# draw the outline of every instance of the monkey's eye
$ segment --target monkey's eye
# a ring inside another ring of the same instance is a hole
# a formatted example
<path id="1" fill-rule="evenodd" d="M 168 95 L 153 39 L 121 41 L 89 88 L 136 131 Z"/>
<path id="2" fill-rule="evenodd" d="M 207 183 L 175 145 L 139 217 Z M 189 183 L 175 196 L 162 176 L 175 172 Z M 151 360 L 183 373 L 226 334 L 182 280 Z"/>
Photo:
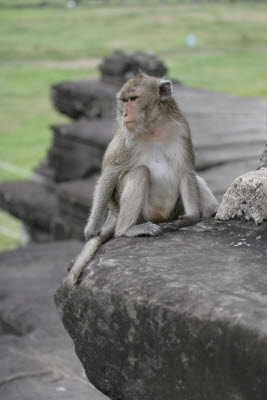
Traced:
<path id="1" fill-rule="evenodd" d="M 124 103 L 128 102 L 127 101 L 127 99 L 123 98 L 120 100 Z"/>
<path id="2" fill-rule="evenodd" d="M 131 96 L 129 100 L 131 101 L 135 101 L 138 97 L 139 96 L 132 96 L 132 98 Z"/>

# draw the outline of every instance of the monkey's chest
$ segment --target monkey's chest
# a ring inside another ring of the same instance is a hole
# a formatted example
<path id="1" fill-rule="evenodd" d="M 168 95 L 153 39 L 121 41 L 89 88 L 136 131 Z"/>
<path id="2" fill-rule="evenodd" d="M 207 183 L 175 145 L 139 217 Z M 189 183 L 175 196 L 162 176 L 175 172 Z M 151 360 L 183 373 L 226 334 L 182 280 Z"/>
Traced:
<path id="1" fill-rule="evenodd" d="M 178 165 L 175 165 L 170 151 L 164 151 L 165 149 L 160 147 L 156 147 L 143 157 L 143 160 L 140 160 L 142 164 L 147 166 L 150 171 L 150 182 L 148 200 L 143 211 L 146 218 L 152 221 L 159 221 L 168 219 L 174 208 L 178 197 Z"/>

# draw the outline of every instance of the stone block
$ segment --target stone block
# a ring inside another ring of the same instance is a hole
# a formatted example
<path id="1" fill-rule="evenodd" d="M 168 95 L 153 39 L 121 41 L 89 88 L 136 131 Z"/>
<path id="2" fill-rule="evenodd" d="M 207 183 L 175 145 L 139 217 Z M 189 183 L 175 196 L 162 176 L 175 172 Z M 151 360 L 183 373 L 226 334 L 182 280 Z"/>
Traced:
<path id="1" fill-rule="evenodd" d="M 55 300 L 61 318 L 74 343 L 76 352 L 84 367 L 88 378 L 98 389 L 114 400 L 201 400 L 262 400 L 267 398 L 267 331 L 266 224 L 258 226 L 252 223 L 207 221 L 174 233 L 168 233 L 155 238 L 142 237 L 114 239 L 103 245 L 82 275 L 77 285 L 70 289 L 63 284 L 56 291 Z"/>
<path id="2" fill-rule="evenodd" d="M 0 351 L 1 356 L 0 369 L 0 400 L 108 400 L 108 398 L 99 392 L 88 382 L 82 366 L 74 353 L 73 346 L 58 317 L 53 301 L 53 292 L 64 275 L 67 261 L 74 256 L 81 248 L 81 243 L 76 241 L 68 241 L 38 245 L 30 245 L 20 249 L 0 253 L 1 276 L 0 283 Z"/>
<path id="3" fill-rule="evenodd" d="M 54 135 L 52 145 L 48 152 L 47 160 L 47 164 L 53 172 L 53 180 L 56 182 L 62 182 L 89 177 L 93 172 L 100 170 L 103 156 L 106 148 L 113 136 L 116 128 L 112 129 L 112 124 L 109 120 L 90 121 L 82 119 L 78 121 L 67 125 L 53 126 Z"/>
<path id="4" fill-rule="evenodd" d="M 84 80 L 82 81 L 66 82 L 54 84 L 51 89 L 51 99 L 56 109 L 62 113 L 65 114 L 74 119 L 85 117 L 88 119 L 101 118 L 114 115 L 115 105 L 115 97 L 114 95 L 118 89 L 112 85 L 107 84 L 103 82 L 90 80 Z"/>
<path id="5" fill-rule="evenodd" d="M 114 51 L 105 57 L 99 68 L 102 74 L 102 81 L 113 84 L 115 83 L 122 84 L 129 80 L 134 73 L 140 68 L 149 75 L 158 77 L 162 77 L 167 73 L 167 69 L 162 60 L 153 52 L 147 52 L 137 51 L 126 53 L 119 51 Z"/>
<path id="6" fill-rule="evenodd" d="M 57 201 L 56 196 L 53 190 L 40 183 L 32 181 L 9 181 L 7 182 L 0 182 L 0 207 L 14 216 L 22 220 L 27 224 L 29 224 L 41 231 L 49 232 L 51 227 L 51 223 L 57 211 Z"/>
<path id="7" fill-rule="evenodd" d="M 58 184 L 56 188 L 56 192 L 58 201 L 58 212 L 56 217 L 53 222 L 52 233 L 55 240 L 61 240 L 70 238 L 74 238 L 82 240 L 84 239 L 84 229 L 89 213 L 93 199 L 94 188 L 98 178 L 98 174 L 94 174 L 89 179 L 79 180 Z"/>

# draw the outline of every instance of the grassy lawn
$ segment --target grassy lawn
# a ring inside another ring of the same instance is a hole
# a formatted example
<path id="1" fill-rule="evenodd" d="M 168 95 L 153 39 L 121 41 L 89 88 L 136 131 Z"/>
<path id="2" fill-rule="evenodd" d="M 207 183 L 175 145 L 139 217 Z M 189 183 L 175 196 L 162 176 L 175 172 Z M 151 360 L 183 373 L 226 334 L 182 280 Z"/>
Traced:
<path id="1" fill-rule="evenodd" d="M 51 140 L 49 125 L 66 121 L 65 117 L 61 116 L 52 108 L 49 98 L 49 89 L 52 84 L 60 81 L 94 77 L 98 75 L 94 60 L 104 56 L 114 49 L 129 51 L 138 49 L 143 50 L 154 50 L 164 59 L 169 68 L 169 76 L 179 80 L 185 84 L 245 96 L 267 96 L 267 4 L 257 3 L 238 3 L 232 4 L 223 2 L 219 4 L 186 4 L 177 6 L 133 7 L 78 7 L 74 9 L 61 8 L 23 9 L 0 9 L 0 102 L 1 106 L 0 119 L 0 180 L 23 178 L 31 173 L 32 168 L 43 159 Z M 17 223 L 1 214 L 0 225 L 17 230 Z M 186 45 L 186 37 L 191 32 L 195 34 L 197 41 L 196 49 L 188 49 Z M 0 248 L 9 247 L 10 240 L 0 232 Z M 33 3 L 34 1 L 12 0 L 8 3 Z M 21 168 L 21 173 L 14 168 L 9 168 L 9 165 Z M 58 0 L 58 5 L 66 2 Z M 12 245 L 18 243 L 13 240 Z"/>
<path id="2" fill-rule="evenodd" d="M 7 250 L 17 247 L 19 243 L 20 233 L 21 229 L 21 225 L 20 221 L 5 213 L 0 210 L 0 251 Z"/>
<path id="3" fill-rule="evenodd" d="M 91 77 L 96 75 L 96 71 L 91 68 L 83 69 L 67 69 L 61 68 L 26 65 L 21 66 L 17 65 L 11 66 L 1 66 L 0 83 L 1 88 L 0 99 L 1 106 L 0 121 L 0 133 L 1 137 L 0 156 L 0 161 L 7 163 L 14 164 L 22 168 L 30 173 L 34 166 L 45 157 L 46 152 L 51 140 L 51 133 L 49 127 L 52 123 L 66 122 L 66 118 L 60 115 L 53 109 L 49 99 L 49 87 L 53 82 Z M 0 170 L 0 179 L 17 179 L 18 175 L 12 171 L 4 170 Z"/>

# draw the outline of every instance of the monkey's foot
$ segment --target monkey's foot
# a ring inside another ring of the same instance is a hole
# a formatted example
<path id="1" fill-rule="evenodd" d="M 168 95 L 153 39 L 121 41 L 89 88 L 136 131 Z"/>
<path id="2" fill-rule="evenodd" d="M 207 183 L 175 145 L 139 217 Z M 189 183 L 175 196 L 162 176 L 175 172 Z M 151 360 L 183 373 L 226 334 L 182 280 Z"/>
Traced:
<path id="1" fill-rule="evenodd" d="M 71 261 L 68 267 L 67 266 L 67 271 L 70 272 L 74 264 L 75 260 L 74 258 L 72 261 L 71 259 Z"/>
<path id="2" fill-rule="evenodd" d="M 151 222 L 147 222 L 147 223 L 136 225 L 135 225 L 128 229 L 128 230 L 124 235 L 124 236 L 131 237 L 139 236 L 141 235 L 156 236 L 160 234 L 162 230 L 162 228 L 158 225 Z"/>
<path id="3" fill-rule="evenodd" d="M 200 221 L 200 218 L 198 216 L 186 215 L 182 215 L 184 216 L 180 216 L 177 220 L 174 220 L 170 222 L 161 224 L 161 226 L 164 230 L 171 231 L 175 231 L 180 229 L 184 227 L 191 226 L 195 224 Z"/>
<path id="4" fill-rule="evenodd" d="M 101 231 L 101 229 L 99 229 L 95 228 L 88 224 L 87 224 L 84 230 L 84 235 L 86 240 L 88 240 L 93 237 L 95 237 L 99 235 Z"/>

